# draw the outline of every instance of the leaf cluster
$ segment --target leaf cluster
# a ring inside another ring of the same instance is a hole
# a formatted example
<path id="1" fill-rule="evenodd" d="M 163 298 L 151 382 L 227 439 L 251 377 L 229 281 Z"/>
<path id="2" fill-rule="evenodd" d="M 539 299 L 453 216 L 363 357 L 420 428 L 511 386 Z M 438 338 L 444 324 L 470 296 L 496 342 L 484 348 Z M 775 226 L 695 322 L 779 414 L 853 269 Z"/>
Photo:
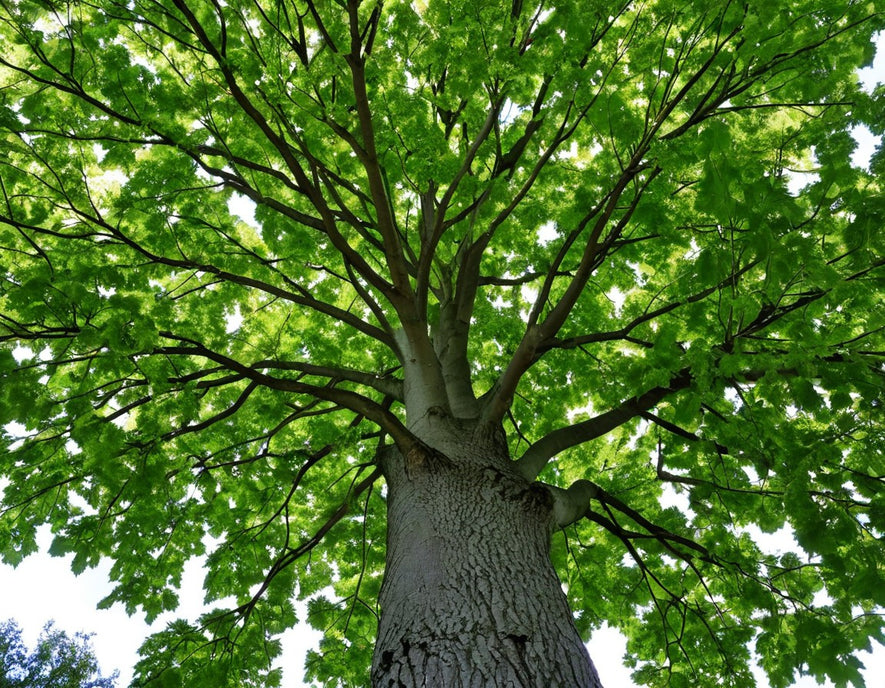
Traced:
<path id="1" fill-rule="evenodd" d="M 114 688 L 117 683 L 117 671 L 107 677 L 102 676 L 91 645 L 90 634 L 78 633 L 72 637 L 63 631 L 55 628 L 51 621 L 45 625 L 32 651 L 23 642 L 21 629 L 15 621 L 8 620 L 0 624 L 0 681 L 5 688 L 30 688 L 34 686 L 51 686 L 59 688 Z"/>

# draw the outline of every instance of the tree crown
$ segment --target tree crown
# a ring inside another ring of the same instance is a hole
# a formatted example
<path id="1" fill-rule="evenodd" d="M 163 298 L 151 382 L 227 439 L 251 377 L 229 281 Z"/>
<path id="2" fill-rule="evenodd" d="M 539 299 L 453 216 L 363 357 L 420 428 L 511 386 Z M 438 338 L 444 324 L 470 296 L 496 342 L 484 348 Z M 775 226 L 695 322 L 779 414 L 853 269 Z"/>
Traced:
<path id="1" fill-rule="evenodd" d="M 8 620 L 0 624 L 0 680 L 4 688 L 32 688 L 39 686 L 58 688 L 115 688 L 118 673 L 114 672 L 110 677 L 102 677 L 91 646 L 90 635 L 78 632 L 72 637 L 63 631 L 55 628 L 51 621 L 45 625 L 33 650 L 29 650 L 23 641 L 21 629 L 15 621 Z"/>
<path id="2" fill-rule="evenodd" d="M 885 22 L 872 3 L 679 3 L 521 2 L 121 2 L 87 2 L 3 2 L 0 11 L 0 192 L 0 418 L 6 444 L 0 550 L 13 563 L 34 551 L 37 525 L 52 522 L 55 554 L 73 552 L 75 570 L 112 556 L 117 587 L 106 600 L 154 617 L 178 604 L 174 591 L 188 558 L 207 555 L 206 600 L 220 605 L 197 625 L 177 624 L 147 643 L 143 674 L 160 673 L 162 649 L 186 666 L 185 658 L 221 657 L 211 668 L 272 686 L 278 674 L 264 674 L 280 633 L 294 623 L 291 590 L 312 601 L 310 620 L 325 631 L 324 661 L 309 664 L 312 679 L 361 682 L 374 630 L 383 548 L 384 487 L 376 456 L 392 446 L 406 456 L 431 442 L 427 419 L 443 416 L 504 428 L 518 473 L 553 486 L 560 527 L 553 549 L 584 634 L 606 620 L 626 632 L 637 678 L 649 684 L 746 683 L 752 642 L 774 686 L 787 685 L 797 669 L 861 685 L 854 651 L 882 635 L 885 454 L 883 450 L 883 158 L 878 151 L 867 169 L 852 164 L 852 126 L 882 134 L 883 97 L 860 90 L 855 70 L 873 58 L 872 36 Z M 766 552 L 758 534 L 792 532 L 795 551 Z M 331 583 L 335 600 L 316 595 Z"/>

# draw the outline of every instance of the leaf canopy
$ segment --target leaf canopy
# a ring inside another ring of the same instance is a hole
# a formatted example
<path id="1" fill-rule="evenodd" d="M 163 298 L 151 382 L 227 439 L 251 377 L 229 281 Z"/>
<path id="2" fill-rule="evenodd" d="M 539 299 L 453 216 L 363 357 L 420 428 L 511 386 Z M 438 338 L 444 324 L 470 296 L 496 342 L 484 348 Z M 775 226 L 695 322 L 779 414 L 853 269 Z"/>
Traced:
<path id="1" fill-rule="evenodd" d="M 89 634 L 77 633 L 72 637 L 63 631 L 55 628 L 52 621 L 44 626 L 33 650 L 25 645 L 19 625 L 13 619 L 0 623 L 0 681 L 5 688 L 32 688 L 36 686 L 51 686 L 55 688 L 115 688 L 118 676 L 116 671 L 109 677 L 102 677 L 93 651 Z"/>
<path id="2" fill-rule="evenodd" d="M 296 622 L 292 591 L 310 602 L 308 621 L 325 632 L 321 656 L 308 660 L 308 677 L 325 685 L 364 685 L 372 644 L 383 559 L 385 490 L 375 457 L 391 443 L 407 451 L 429 409 L 504 425 L 520 472 L 584 497 L 572 521 L 554 540 L 554 554 L 583 634 L 607 621 L 626 633 L 635 678 L 649 685 L 749 685 L 752 647 L 774 687 L 789 685 L 798 672 L 861 686 L 856 651 L 884 638 L 885 429 L 882 422 L 885 343 L 885 200 L 881 146 L 866 169 L 853 163 L 853 126 L 883 135 L 885 91 L 860 89 L 856 70 L 874 57 L 872 38 L 885 24 L 874 2 L 613 3 L 256 1 L 4 2 L 0 2 L 0 425 L 5 445 L 0 551 L 13 564 L 35 551 L 37 526 L 52 523 L 55 554 L 74 553 L 75 571 L 111 556 L 116 587 L 103 604 L 143 611 L 149 620 L 176 607 L 183 566 L 192 557 L 207 557 L 206 601 L 218 606 L 195 625 L 180 621 L 147 642 L 141 672 L 165 685 L 279 685 L 267 662 L 279 653 L 278 635 Z M 789 552 L 765 547 L 771 532 L 795 536 Z"/>

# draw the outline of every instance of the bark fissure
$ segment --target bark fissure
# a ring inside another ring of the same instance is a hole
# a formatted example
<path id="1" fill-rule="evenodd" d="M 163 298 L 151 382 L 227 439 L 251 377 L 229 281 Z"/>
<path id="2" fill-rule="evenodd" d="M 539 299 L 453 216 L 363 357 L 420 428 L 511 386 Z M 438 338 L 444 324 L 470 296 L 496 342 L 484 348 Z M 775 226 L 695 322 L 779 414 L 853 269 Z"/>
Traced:
<path id="1" fill-rule="evenodd" d="M 549 540 L 555 526 L 553 497 L 545 487 L 525 480 L 513 470 L 500 432 L 439 416 L 424 429 L 422 457 L 389 454 L 384 467 L 389 489 L 387 566 L 380 599 L 382 612 L 372 672 L 374 686 L 464 688 L 576 686 L 594 688 L 600 684 L 572 619 L 571 612 L 549 557 Z"/>

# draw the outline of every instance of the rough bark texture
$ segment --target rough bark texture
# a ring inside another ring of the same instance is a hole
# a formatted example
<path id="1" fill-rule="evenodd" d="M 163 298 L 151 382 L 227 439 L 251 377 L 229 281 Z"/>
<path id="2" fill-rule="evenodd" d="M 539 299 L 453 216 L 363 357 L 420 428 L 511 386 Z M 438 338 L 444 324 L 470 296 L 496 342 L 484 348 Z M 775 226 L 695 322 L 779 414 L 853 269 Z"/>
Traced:
<path id="1" fill-rule="evenodd" d="M 372 670 L 374 688 L 438 688 L 567 687 L 596 688 L 601 684 L 573 623 L 570 610 L 549 558 L 552 500 L 545 488 L 527 482 L 513 471 L 501 436 L 439 416 L 428 418 L 421 434 L 430 447 L 407 456 L 392 456 L 386 460 L 389 523 L 387 565 L 381 596 L 382 614 Z"/>

